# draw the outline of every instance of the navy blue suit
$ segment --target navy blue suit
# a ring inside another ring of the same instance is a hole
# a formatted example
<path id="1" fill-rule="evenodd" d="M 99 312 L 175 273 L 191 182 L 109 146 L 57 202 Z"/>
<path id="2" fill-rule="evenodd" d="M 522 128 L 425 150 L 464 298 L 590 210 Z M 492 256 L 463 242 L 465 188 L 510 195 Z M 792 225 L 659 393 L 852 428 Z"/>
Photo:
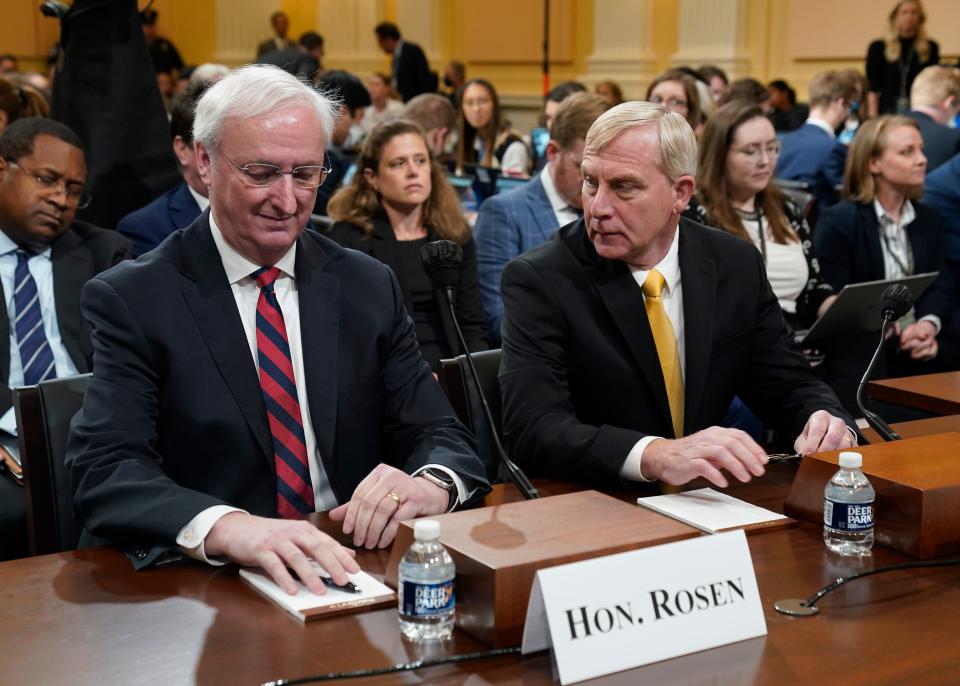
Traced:
<path id="1" fill-rule="evenodd" d="M 924 152 L 928 160 L 927 169 L 928 174 L 948 161 L 955 155 L 960 152 L 960 129 L 954 129 L 938 123 L 926 113 L 917 111 L 911 111 L 906 114 L 916 121 L 919 127 L 924 147 Z"/>
<path id="2" fill-rule="evenodd" d="M 807 182 L 809 184 L 821 211 L 837 201 L 836 187 L 843 183 L 843 175 L 847 148 L 821 128 L 811 123 L 805 123 L 802 127 L 785 135 L 782 140 L 782 149 L 776 168 L 776 178 Z"/>
<path id="3" fill-rule="evenodd" d="M 555 214 L 538 175 L 525 184 L 504 193 L 492 196 L 482 204 L 474 229 L 474 241 L 476 245 L 478 272 L 482 303 L 487 316 L 491 344 L 496 345 L 500 340 L 500 330 L 503 313 L 503 305 L 500 293 L 501 274 L 507 263 L 512 259 L 546 241 L 559 227 Z"/>
<path id="4" fill-rule="evenodd" d="M 161 243 L 166 237 L 175 231 L 185 228 L 195 221 L 201 212 L 186 183 L 182 182 L 145 206 L 125 216 L 118 224 L 117 230 L 132 241 L 134 256 L 139 256 L 151 250 Z"/>
<path id="5" fill-rule="evenodd" d="M 229 504 L 261 516 L 276 516 L 276 477 L 273 445 L 257 371 L 234 297 L 205 212 L 191 227 L 175 233 L 148 255 L 120 265 L 86 283 L 81 300 L 83 315 L 93 326 L 93 370 L 82 408 L 73 421 L 67 456 L 77 517 L 86 529 L 82 544 L 105 542 L 127 544 L 139 567 L 159 561 L 171 549 L 180 530 L 196 515 L 212 505 Z M 371 257 L 344 248 L 308 229 L 298 238 L 295 266 L 309 413 L 326 475 L 339 502 L 347 502 L 361 480 L 381 461 L 410 473 L 427 464 L 445 465 L 463 477 L 471 498 L 487 492 L 486 470 L 475 450 L 475 440 L 458 420 L 420 353 L 397 281 L 390 269 Z"/>
<path id="6" fill-rule="evenodd" d="M 958 154 L 926 177 L 925 192 L 923 203 L 935 208 L 940 214 L 943 224 L 943 246 L 946 257 L 951 262 L 960 263 L 960 154 Z"/>

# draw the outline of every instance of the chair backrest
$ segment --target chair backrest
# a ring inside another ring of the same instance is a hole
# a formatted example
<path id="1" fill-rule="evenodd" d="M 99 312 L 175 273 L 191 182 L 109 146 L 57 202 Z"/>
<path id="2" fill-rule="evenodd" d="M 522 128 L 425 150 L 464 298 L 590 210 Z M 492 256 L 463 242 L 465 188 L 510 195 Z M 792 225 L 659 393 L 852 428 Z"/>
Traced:
<path id="1" fill-rule="evenodd" d="M 72 418 L 81 406 L 90 374 L 44 381 L 37 385 L 17 388 L 14 393 L 14 403 L 18 430 L 20 453 L 23 469 L 29 545 L 31 554 L 36 555 L 76 549 L 82 529 L 73 516 L 72 497 L 65 460 L 66 446 Z"/>
<path id="2" fill-rule="evenodd" d="M 501 353 L 500 349 L 472 353 L 473 358 L 484 394 L 487 399 L 494 421 L 494 427 L 491 428 L 483 410 L 481 397 L 470 373 L 465 355 L 461 355 L 454 359 L 442 360 L 439 375 L 440 382 L 459 417 L 478 439 L 480 456 L 495 474 L 498 469 L 499 461 L 493 438 L 492 431 L 502 440 L 502 404 L 498 377 Z"/>

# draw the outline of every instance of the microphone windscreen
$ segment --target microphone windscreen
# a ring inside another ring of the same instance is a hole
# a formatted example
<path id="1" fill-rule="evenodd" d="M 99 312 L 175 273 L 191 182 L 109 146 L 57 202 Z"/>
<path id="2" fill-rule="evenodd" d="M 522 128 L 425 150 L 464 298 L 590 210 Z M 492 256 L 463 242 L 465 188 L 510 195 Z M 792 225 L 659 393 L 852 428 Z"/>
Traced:
<path id="1" fill-rule="evenodd" d="M 898 319 L 905 315 L 912 307 L 914 302 L 914 298 L 910 289 L 906 285 L 896 284 L 886 288 L 882 294 L 881 307 L 881 312 L 884 317 L 890 316 L 894 320 Z"/>
<path id="2" fill-rule="evenodd" d="M 420 263 L 425 272 L 431 280 L 434 289 L 442 290 L 448 287 L 456 287 L 459 279 L 459 268 L 463 258 L 463 252 L 460 246 L 449 240 L 441 240 L 428 243 L 421 248 L 419 252 Z"/>

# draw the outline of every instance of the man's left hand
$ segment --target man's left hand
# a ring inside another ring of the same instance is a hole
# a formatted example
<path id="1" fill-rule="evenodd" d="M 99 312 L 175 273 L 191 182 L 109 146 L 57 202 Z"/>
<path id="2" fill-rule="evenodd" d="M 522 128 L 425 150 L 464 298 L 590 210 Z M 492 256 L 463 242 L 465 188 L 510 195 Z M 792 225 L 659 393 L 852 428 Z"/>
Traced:
<path id="1" fill-rule="evenodd" d="M 803 455 L 846 448 L 856 447 L 856 440 L 845 422 L 824 410 L 818 410 L 810 416 L 802 432 L 793 445 L 796 453 Z"/>
<path id="2" fill-rule="evenodd" d="M 369 549 L 388 546 L 395 536 L 400 522 L 418 516 L 439 514 L 448 511 L 449 495 L 447 491 L 422 478 L 415 478 L 404 472 L 388 465 L 381 463 L 359 484 L 350 501 L 330 511 L 329 516 L 333 521 L 343 521 L 343 533 L 348 534 L 353 533 L 354 546 L 363 546 Z"/>
<path id="3" fill-rule="evenodd" d="M 938 343 L 936 337 L 936 328 L 930 320 L 921 320 L 904 328 L 900 336 L 900 350 L 910 353 L 911 358 L 918 360 L 928 360 L 934 358 L 938 351 Z"/>

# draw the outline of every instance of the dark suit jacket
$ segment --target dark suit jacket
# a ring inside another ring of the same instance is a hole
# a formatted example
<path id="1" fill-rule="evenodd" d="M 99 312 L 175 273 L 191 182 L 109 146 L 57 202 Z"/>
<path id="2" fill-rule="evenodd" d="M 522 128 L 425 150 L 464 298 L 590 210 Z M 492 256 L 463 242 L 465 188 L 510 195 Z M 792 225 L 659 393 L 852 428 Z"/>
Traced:
<path id="1" fill-rule="evenodd" d="M 265 55 L 277 50 L 278 48 L 274 36 L 259 43 L 257 49 L 257 60 Z M 296 48 L 296 44 L 292 41 L 288 39 L 282 39 L 282 48 L 278 49 L 287 49 Z"/>
<path id="2" fill-rule="evenodd" d="M 82 409 L 74 419 L 66 462 L 71 473 L 76 515 L 90 534 L 130 545 L 141 566 L 155 562 L 173 546 L 178 533 L 196 514 L 213 505 L 230 504 L 262 516 L 276 516 L 276 476 L 272 442 L 256 368 L 205 212 L 190 228 L 174 234 L 148 255 L 121 265 L 86 284 L 81 305 L 94 330 L 94 369 Z M 310 230 L 297 239 L 296 270 L 309 411 L 323 465 L 337 500 L 346 503 L 361 480 L 381 461 L 409 472 L 429 463 L 445 465 L 462 475 L 473 496 L 487 491 L 484 466 L 475 453 L 475 440 L 462 426 L 421 357 L 393 274 L 378 261 L 342 248 Z"/>
<path id="3" fill-rule="evenodd" d="M 512 261 L 504 272 L 502 287 L 505 309 L 500 377 L 506 439 L 514 459 L 536 474 L 605 486 L 620 485 L 619 471 L 631 448 L 646 435 L 673 437 L 666 390 L 640 288 L 625 262 L 602 260 L 588 240 L 582 220 L 563 227 L 545 243 Z M 855 426 L 826 385 L 816 379 L 801 351 L 796 346 L 765 275 L 761 255 L 751 243 L 681 218 L 679 248 L 685 328 L 685 435 L 722 422 L 735 395 L 765 422 L 779 426 L 790 436 L 798 435 L 812 411 L 824 408 Z"/>
<path id="4" fill-rule="evenodd" d="M 938 123 L 925 113 L 917 111 L 911 111 L 906 114 L 916 121 L 919 127 L 924 146 L 924 152 L 928 160 L 927 169 L 928 174 L 948 161 L 960 151 L 960 129 L 953 129 Z"/>
<path id="5" fill-rule="evenodd" d="M 925 194 L 923 198 L 923 203 L 937 210 L 943 220 L 943 245 L 946 258 L 955 263 L 960 263 L 960 152 L 949 161 L 927 177 L 925 185 Z"/>
<path id="6" fill-rule="evenodd" d="M 456 301 L 457 317 L 471 352 L 489 349 L 489 344 L 486 334 L 485 320 L 481 304 L 477 276 L 476 248 L 472 239 L 463 245 L 463 261 L 460 267 Z M 365 253 L 389 266 L 394 273 L 400 273 L 398 255 L 396 251 L 397 239 L 385 213 L 381 212 L 374 217 L 372 234 L 367 235 L 360 227 L 344 222 L 336 222 L 326 235 L 339 244 Z M 445 336 L 446 349 L 443 358 L 453 357 L 461 353 L 456 333 L 444 296 L 438 291 L 435 295 Z M 412 313 L 412 298 L 409 286 L 401 281 L 400 285 L 404 303 L 408 311 Z M 427 240 L 437 240 L 437 235 L 430 233 Z"/>
<path id="7" fill-rule="evenodd" d="M 84 222 L 77 221 L 53 243 L 51 254 L 56 315 L 62 341 L 79 373 L 89 372 L 93 351 L 90 324 L 81 316 L 80 293 L 85 283 L 99 273 L 130 257 L 131 250 L 129 241 L 114 231 L 103 229 Z M 0 379 L 9 379 L 10 340 L 10 325 L 5 308 L 0 307 Z M 3 391 L 0 395 L 0 415 L 12 407 L 12 393 Z"/>
<path id="8" fill-rule="evenodd" d="M 487 317 L 490 340 L 496 344 L 500 341 L 500 331 L 503 314 L 503 305 L 500 293 L 502 271 L 510 260 L 547 240 L 558 228 L 557 219 L 538 174 L 525 184 L 506 192 L 492 196 L 481 205 L 474 229 L 481 298 Z"/>
<path id="9" fill-rule="evenodd" d="M 776 172 L 777 178 L 801 181 L 809 184 L 821 211 L 838 201 L 835 188 L 843 183 L 843 175 L 847 147 L 839 143 L 822 129 L 814 124 L 806 123 L 803 126 L 785 135 L 782 140 L 782 150 L 777 163 Z"/>
<path id="10" fill-rule="evenodd" d="M 878 220 L 872 203 L 858 203 L 846 200 L 829 209 L 820 216 L 814 238 L 815 250 L 822 276 L 838 293 L 846 284 L 885 279 L 885 274 Z M 906 228 L 914 257 L 914 273 L 941 271 L 941 276 L 916 300 L 916 313 L 918 317 L 933 314 L 945 319 L 952 306 L 952 278 L 948 271 L 943 269 L 943 249 L 940 218 L 936 210 L 915 201 L 916 219 Z"/>
<path id="11" fill-rule="evenodd" d="M 132 241 L 135 256 L 141 255 L 156 247 L 172 232 L 189 226 L 200 215 L 200 209 L 190 192 L 186 182 L 182 182 L 145 206 L 125 216 L 118 224 L 117 230 Z"/>
<path id="12" fill-rule="evenodd" d="M 313 79 L 320 66 L 316 58 L 301 51 L 294 46 L 278 50 L 273 50 L 263 55 L 258 56 L 257 63 L 274 65 L 296 76 L 309 79 Z"/>
<path id="13" fill-rule="evenodd" d="M 418 44 L 403 41 L 399 56 L 393 56 L 393 72 L 397 81 L 396 88 L 405 103 L 419 94 L 435 92 L 437 87 L 436 77 L 430 72 L 427 58 Z"/>

